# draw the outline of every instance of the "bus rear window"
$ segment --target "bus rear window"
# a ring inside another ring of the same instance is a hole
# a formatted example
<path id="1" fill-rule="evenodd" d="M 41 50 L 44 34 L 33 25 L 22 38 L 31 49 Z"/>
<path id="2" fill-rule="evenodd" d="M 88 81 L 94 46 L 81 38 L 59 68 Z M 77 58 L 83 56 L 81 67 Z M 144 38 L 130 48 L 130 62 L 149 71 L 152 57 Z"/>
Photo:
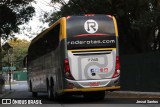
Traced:
<path id="1" fill-rule="evenodd" d="M 115 30 L 114 26 L 113 19 L 107 16 L 103 15 L 98 15 L 96 16 L 75 16 L 68 19 L 67 20 L 66 27 L 67 33 L 67 37 L 71 37 L 83 34 L 115 34 Z"/>

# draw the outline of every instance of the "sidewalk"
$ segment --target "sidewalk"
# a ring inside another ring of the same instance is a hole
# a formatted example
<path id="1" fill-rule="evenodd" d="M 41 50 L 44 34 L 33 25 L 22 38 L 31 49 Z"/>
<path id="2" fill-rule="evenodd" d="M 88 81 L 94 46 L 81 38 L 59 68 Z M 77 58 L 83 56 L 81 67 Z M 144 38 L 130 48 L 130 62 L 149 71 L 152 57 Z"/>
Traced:
<path id="1" fill-rule="evenodd" d="M 107 92 L 107 95 L 111 96 L 115 98 L 160 98 L 160 92 L 146 92 L 132 91 L 115 91 L 113 92 Z"/>
<path id="2" fill-rule="evenodd" d="M 121 94 L 126 93 L 133 94 L 146 95 L 155 95 L 160 96 L 160 92 L 145 92 L 133 91 L 114 91 L 117 93 L 123 93 Z"/>

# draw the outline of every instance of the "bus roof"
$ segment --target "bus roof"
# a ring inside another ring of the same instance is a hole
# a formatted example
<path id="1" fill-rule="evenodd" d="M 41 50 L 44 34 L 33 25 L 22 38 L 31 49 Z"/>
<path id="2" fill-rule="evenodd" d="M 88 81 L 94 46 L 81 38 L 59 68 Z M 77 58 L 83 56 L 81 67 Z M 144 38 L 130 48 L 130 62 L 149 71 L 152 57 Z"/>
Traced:
<path id="1" fill-rule="evenodd" d="M 66 26 L 65 23 L 66 18 L 64 17 L 61 18 L 53 24 L 48 28 L 46 29 L 35 37 L 31 42 L 31 46 L 33 44 L 41 38 L 45 36 L 46 33 L 53 29 L 56 25 L 61 24 L 59 25 L 64 26 L 62 28 Z M 65 32 L 61 32 L 63 33 L 64 36 L 65 34 Z M 63 38 L 65 37 L 60 37 Z M 62 31 L 63 31 L 63 30 L 62 29 Z M 61 36 L 62 36 L 62 35 L 61 34 Z"/>

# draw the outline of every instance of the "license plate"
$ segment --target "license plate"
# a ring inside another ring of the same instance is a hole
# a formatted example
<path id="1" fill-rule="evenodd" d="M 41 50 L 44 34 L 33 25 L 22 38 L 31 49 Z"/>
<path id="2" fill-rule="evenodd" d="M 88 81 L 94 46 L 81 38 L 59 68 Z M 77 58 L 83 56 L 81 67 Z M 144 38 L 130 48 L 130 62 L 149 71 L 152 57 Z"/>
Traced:
<path id="1" fill-rule="evenodd" d="M 100 84 L 100 82 L 91 82 L 90 81 L 89 86 L 99 86 Z"/>

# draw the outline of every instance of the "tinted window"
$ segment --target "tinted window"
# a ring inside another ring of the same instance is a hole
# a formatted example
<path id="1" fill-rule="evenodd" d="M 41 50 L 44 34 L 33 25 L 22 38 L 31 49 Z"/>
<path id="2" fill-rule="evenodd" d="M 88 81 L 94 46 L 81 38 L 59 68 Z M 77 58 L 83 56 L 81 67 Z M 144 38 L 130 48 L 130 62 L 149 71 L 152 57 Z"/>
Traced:
<path id="1" fill-rule="evenodd" d="M 32 60 L 37 58 L 45 54 L 54 50 L 58 47 L 59 41 L 60 25 L 59 23 L 58 25 L 53 28 L 54 29 L 48 29 L 50 30 L 46 32 L 48 33 L 43 33 L 45 34 L 36 41 L 29 47 L 28 56 L 29 54 L 29 59 Z"/>
<path id="2" fill-rule="evenodd" d="M 89 30 L 97 30 L 94 32 L 91 33 L 93 34 L 104 34 L 115 35 L 115 32 L 114 25 L 112 17 L 110 17 L 106 15 L 98 15 L 94 16 L 73 16 L 68 19 L 67 20 L 67 37 L 71 37 L 83 34 L 90 34 Z"/>

